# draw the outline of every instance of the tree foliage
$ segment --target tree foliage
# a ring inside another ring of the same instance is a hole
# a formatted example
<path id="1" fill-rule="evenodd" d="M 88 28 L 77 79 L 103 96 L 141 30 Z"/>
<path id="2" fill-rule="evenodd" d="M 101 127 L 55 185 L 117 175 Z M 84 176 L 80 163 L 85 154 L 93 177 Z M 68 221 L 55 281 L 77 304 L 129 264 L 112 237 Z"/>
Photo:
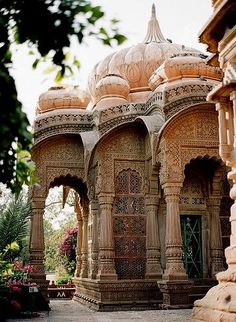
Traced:
<path id="1" fill-rule="evenodd" d="M 7 249 L 8 245 L 10 245 L 15 242 L 19 247 L 15 253 L 14 251 L 13 258 L 20 254 L 20 253 L 24 248 L 28 248 L 28 240 L 26 240 L 28 234 L 30 214 L 31 212 L 31 204 L 26 200 L 24 195 L 22 193 L 18 196 L 12 196 L 11 200 L 5 209 L 1 209 L 0 216 L 0 253 Z M 7 255 L 10 259 L 12 256 L 11 252 L 6 252 Z"/>
<path id="2" fill-rule="evenodd" d="M 0 138 L 1 142 L 0 157 L 0 181 L 6 183 L 14 190 L 16 186 L 17 176 L 26 173 L 29 175 L 30 169 L 26 168 L 18 168 L 18 173 L 16 176 L 17 158 L 16 149 L 29 150 L 32 142 L 32 135 L 28 129 L 29 125 L 26 114 L 22 112 L 22 108 L 21 104 L 17 99 L 17 93 L 14 80 L 9 72 L 12 66 L 11 43 L 20 44 L 27 43 L 31 50 L 36 56 L 33 66 L 35 69 L 41 60 L 46 58 L 59 67 L 58 73 L 56 77 L 59 81 L 68 71 L 73 74 L 73 69 L 68 61 L 67 57 L 70 51 L 70 47 L 72 36 L 75 36 L 79 43 L 84 42 L 84 37 L 93 35 L 102 41 L 105 45 L 110 45 L 114 40 L 119 44 L 125 40 L 124 36 L 120 34 L 117 28 L 117 20 L 113 19 L 109 28 L 109 32 L 102 26 L 97 26 L 97 22 L 105 16 L 100 6 L 93 6 L 90 0 L 0 0 L 0 104 L 1 108 L 0 119 Z M 74 57 L 72 62 L 77 68 L 79 65 L 78 58 Z M 22 180 L 18 180 L 17 184 L 21 186 Z"/>

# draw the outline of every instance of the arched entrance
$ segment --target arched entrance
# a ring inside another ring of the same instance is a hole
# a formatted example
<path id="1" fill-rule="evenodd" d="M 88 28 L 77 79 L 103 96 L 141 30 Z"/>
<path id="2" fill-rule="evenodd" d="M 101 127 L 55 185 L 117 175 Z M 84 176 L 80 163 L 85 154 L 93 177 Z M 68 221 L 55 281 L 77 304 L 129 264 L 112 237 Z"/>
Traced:
<path id="1" fill-rule="evenodd" d="M 189 277 L 195 279 L 205 277 L 213 277 L 223 266 L 222 236 L 220 224 L 220 207 L 221 197 L 220 193 L 221 187 L 221 183 L 220 179 L 222 174 L 225 170 L 220 161 L 213 158 L 204 157 L 200 157 L 190 161 L 185 167 L 184 174 L 184 179 L 183 186 L 181 190 L 180 201 L 180 215 L 183 250 L 183 259 L 185 270 Z"/>
<path id="2" fill-rule="evenodd" d="M 89 201 L 87 195 L 87 188 L 86 184 L 82 180 L 82 179 L 75 176 L 68 175 L 55 178 L 50 184 L 49 188 L 63 186 L 63 203 L 65 203 L 66 198 L 70 189 L 73 189 L 75 191 L 74 206 L 74 210 L 76 215 L 78 228 L 77 240 L 76 253 L 76 267 L 75 276 L 80 276 L 80 274 L 87 275 L 88 273 L 88 244 L 87 239 L 88 223 L 89 205 Z"/>

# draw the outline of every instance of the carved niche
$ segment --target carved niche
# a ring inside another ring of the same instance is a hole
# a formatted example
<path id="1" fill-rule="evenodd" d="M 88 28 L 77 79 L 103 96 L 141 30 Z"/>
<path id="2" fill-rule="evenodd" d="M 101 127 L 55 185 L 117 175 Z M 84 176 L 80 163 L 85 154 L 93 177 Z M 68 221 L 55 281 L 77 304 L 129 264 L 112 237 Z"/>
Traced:
<path id="1" fill-rule="evenodd" d="M 116 131 L 113 135 L 111 135 L 100 144 L 97 151 L 98 167 L 97 182 L 96 187 L 97 193 L 102 192 L 114 192 L 114 178 L 121 170 L 131 168 L 138 172 L 141 176 L 145 176 L 145 139 L 146 133 L 142 127 L 138 126 L 136 127 L 131 127 L 123 130 L 119 132 Z"/>

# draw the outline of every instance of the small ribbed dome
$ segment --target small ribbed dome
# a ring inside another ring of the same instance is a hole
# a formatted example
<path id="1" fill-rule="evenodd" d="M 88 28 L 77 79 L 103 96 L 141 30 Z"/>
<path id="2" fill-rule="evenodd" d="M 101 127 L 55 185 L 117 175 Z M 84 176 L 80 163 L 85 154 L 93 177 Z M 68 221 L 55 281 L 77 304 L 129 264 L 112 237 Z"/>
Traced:
<path id="1" fill-rule="evenodd" d="M 222 71 L 218 68 L 211 66 L 207 65 L 204 55 L 197 53 L 183 52 L 178 54 L 174 55 L 169 58 L 154 72 L 150 78 L 149 83 L 150 89 L 155 90 L 160 83 L 171 82 L 178 79 L 187 78 L 199 78 L 201 79 L 206 78 L 216 80 L 220 80 L 222 77 Z"/>
<path id="2" fill-rule="evenodd" d="M 155 13 L 155 8 L 153 4 L 151 18 L 148 27 L 147 34 L 143 42 L 131 47 L 120 50 L 111 54 L 97 64 L 90 75 L 88 82 L 88 88 L 91 95 L 92 104 L 95 105 L 97 102 L 96 91 L 96 87 L 99 81 L 108 74 L 117 74 L 128 81 L 130 88 L 130 92 L 141 92 L 150 90 L 148 82 L 153 72 L 168 58 L 174 54 L 177 54 L 183 51 L 199 52 L 199 51 L 176 44 L 171 43 L 165 39 L 161 32 Z"/>
<path id="3" fill-rule="evenodd" d="M 99 81 L 96 86 L 96 97 L 97 101 L 98 101 L 103 98 L 112 97 L 120 97 L 126 99 L 130 91 L 130 88 L 128 82 L 120 76 L 115 74 L 108 74 Z"/>
<path id="4" fill-rule="evenodd" d="M 90 97 L 87 92 L 78 88 L 78 86 L 57 86 L 51 87 L 48 91 L 40 95 L 37 110 L 38 113 L 42 113 L 57 109 L 85 109 L 90 101 Z"/>

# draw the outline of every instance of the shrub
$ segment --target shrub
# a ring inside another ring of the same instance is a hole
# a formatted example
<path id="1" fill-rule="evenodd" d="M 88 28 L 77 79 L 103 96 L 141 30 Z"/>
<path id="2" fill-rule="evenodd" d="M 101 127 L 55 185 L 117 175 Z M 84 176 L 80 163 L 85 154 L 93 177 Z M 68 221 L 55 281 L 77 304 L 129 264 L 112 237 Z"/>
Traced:
<path id="1" fill-rule="evenodd" d="M 63 263 L 69 274 L 74 274 L 76 267 L 76 249 L 77 239 L 78 227 L 74 227 L 74 228 L 67 229 L 66 235 L 65 236 L 60 247 L 60 254 L 63 258 Z"/>

